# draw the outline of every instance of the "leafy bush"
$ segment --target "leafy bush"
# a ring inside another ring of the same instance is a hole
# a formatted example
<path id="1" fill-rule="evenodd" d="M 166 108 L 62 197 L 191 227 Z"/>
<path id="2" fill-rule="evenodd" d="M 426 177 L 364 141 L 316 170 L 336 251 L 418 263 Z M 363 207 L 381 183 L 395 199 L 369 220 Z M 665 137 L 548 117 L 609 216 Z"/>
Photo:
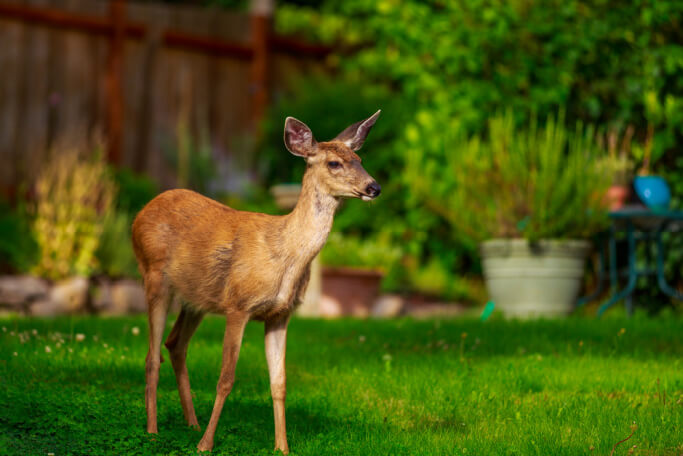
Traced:
<path id="1" fill-rule="evenodd" d="M 76 149 L 53 150 L 51 157 L 40 172 L 35 185 L 35 217 L 33 221 L 32 231 L 40 250 L 39 259 L 33 270 L 35 274 L 52 279 L 59 279 L 72 275 L 89 276 L 97 266 L 95 255 L 103 228 L 105 215 L 112 209 L 116 188 L 110 173 L 99 152 L 94 154 L 92 158 L 86 158 Z"/>
<path id="2" fill-rule="evenodd" d="M 460 118 L 468 130 L 484 129 L 489 114 L 503 107 L 512 108 L 521 121 L 534 111 L 545 117 L 566 104 L 569 120 L 581 119 L 593 123 L 633 123 L 643 134 L 648 123 L 654 124 L 661 135 L 657 142 L 661 150 L 669 150 L 682 132 L 683 98 L 682 93 L 683 46 L 680 39 L 683 6 L 677 1 L 640 2 L 568 1 L 553 0 L 541 3 L 515 2 L 490 3 L 482 0 L 428 1 L 417 0 L 385 1 L 350 0 L 339 2 L 327 0 L 319 10 L 287 4 L 277 9 L 276 26 L 281 33 L 299 33 L 313 39 L 334 43 L 341 49 L 351 46 L 358 52 L 332 58 L 346 80 L 390 85 L 401 99 L 430 112 Z"/>
<path id="3" fill-rule="evenodd" d="M 136 214 L 150 201 L 160 192 L 157 183 L 146 175 L 139 175 L 126 168 L 123 168 L 115 170 L 114 176 L 118 190 L 116 201 L 116 207 L 132 216 Z"/>
<path id="4" fill-rule="evenodd" d="M 151 179 L 144 175 L 139 175 L 126 168 L 120 168 L 113 173 L 118 191 L 116 195 L 114 207 L 104 216 L 99 245 L 95 253 L 99 266 L 96 271 L 112 277 L 139 277 L 136 258 L 132 247 L 131 234 L 131 226 L 135 216 L 146 204 L 158 194 L 158 185 Z"/>
<path id="5" fill-rule="evenodd" d="M 139 277 L 139 272 L 137 266 L 137 261 L 132 247 L 131 234 L 131 225 L 134 218 L 122 210 L 113 210 L 105 216 L 99 244 L 98 248 L 96 252 L 96 257 L 100 266 L 98 270 L 110 277 Z"/>
<path id="6" fill-rule="evenodd" d="M 37 260 L 38 254 L 38 247 L 31 233 L 31 221 L 26 209 L 25 204 L 20 204 L 17 208 L 13 208 L 4 201 L 0 201 L 0 269 L 4 272 L 17 272 L 22 273 L 27 272 L 33 267 Z"/>
<path id="7" fill-rule="evenodd" d="M 352 236 L 343 236 L 340 232 L 331 233 L 324 248 L 321 253 L 321 260 L 325 265 L 336 266 L 346 266 L 370 268 L 385 271 L 399 260 L 401 255 L 400 248 L 381 239 L 362 239 Z"/>

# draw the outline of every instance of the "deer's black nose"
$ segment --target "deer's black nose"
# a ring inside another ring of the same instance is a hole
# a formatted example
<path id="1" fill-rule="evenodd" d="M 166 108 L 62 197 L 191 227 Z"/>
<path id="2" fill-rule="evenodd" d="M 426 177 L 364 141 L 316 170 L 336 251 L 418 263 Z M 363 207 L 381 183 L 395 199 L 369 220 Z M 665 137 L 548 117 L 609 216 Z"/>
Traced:
<path id="1" fill-rule="evenodd" d="M 381 192 L 381 187 L 377 182 L 373 182 L 367 186 L 366 190 L 366 194 L 371 197 L 374 198 L 378 196 Z"/>

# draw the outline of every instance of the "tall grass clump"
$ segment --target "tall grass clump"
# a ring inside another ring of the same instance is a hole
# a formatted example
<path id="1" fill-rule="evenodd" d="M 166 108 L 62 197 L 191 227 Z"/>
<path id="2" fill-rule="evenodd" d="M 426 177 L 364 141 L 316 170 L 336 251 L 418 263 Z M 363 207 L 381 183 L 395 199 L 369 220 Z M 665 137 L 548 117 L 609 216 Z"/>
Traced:
<path id="1" fill-rule="evenodd" d="M 87 157 L 79 148 L 53 149 L 51 156 L 38 175 L 35 186 L 35 210 L 32 231 L 40 251 L 39 258 L 32 273 L 55 280 L 61 279 L 72 275 L 89 276 L 97 266 L 95 254 L 99 244 L 106 216 L 112 208 L 116 192 L 116 188 L 110 172 L 99 151 Z"/>

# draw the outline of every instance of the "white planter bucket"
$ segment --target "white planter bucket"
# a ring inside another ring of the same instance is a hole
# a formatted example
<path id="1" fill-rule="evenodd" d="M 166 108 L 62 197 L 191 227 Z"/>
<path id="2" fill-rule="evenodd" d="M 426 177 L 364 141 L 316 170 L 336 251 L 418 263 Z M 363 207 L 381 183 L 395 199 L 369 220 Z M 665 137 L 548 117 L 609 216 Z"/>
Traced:
<path id="1" fill-rule="evenodd" d="M 531 244 L 525 239 L 495 239 L 481 243 L 481 250 L 485 282 L 490 297 L 498 308 L 507 316 L 520 318 L 565 316 L 573 310 L 580 288 L 583 277 L 585 259 L 590 249 L 590 242 L 581 240 L 542 240 Z"/>

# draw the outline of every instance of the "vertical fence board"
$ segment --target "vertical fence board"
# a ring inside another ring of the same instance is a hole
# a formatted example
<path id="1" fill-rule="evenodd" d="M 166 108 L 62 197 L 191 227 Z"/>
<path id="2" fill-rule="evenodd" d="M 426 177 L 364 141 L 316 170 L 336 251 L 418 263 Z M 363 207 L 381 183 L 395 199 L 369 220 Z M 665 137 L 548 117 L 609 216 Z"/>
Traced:
<path id="1" fill-rule="evenodd" d="M 18 146 L 19 150 L 23 152 L 19 170 L 19 175 L 32 182 L 37 171 L 35 164 L 43 163 L 45 152 L 48 148 L 48 106 L 49 100 L 48 77 L 50 69 L 49 62 L 49 47 L 50 31 L 44 28 L 36 28 L 26 35 L 26 48 L 23 54 L 22 70 L 24 82 L 27 86 L 23 116 L 17 118 L 21 129 L 21 142 Z M 45 6 L 49 4 L 49 0 L 30 0 L 30 4 L 36 6 Z"/>

